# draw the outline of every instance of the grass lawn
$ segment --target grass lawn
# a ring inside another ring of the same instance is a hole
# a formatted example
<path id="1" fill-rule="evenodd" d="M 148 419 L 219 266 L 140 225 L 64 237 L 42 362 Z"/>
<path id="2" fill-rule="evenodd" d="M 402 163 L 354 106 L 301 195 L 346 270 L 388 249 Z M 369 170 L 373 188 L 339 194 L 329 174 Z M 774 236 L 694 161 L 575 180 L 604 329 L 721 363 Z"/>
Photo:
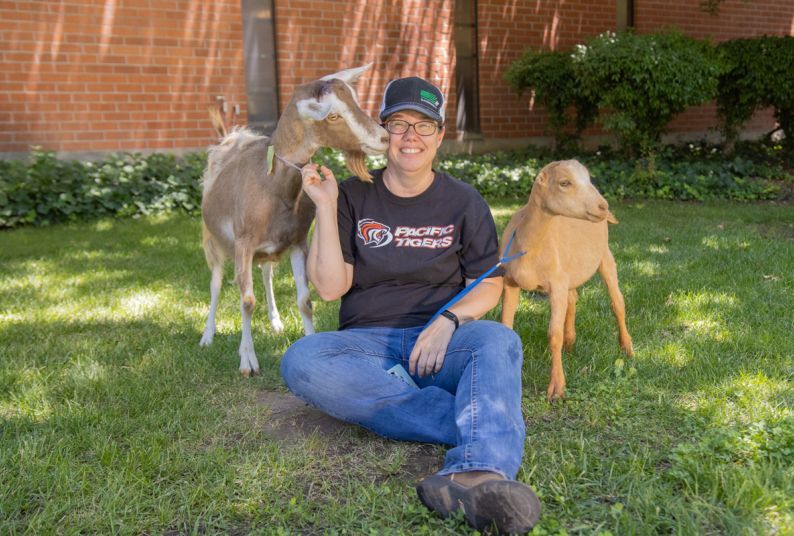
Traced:
<path id="1" fill-rule="evenodd" d="M 302 332 L 287 259 L 280 267 L 275 287 L 286 329 L 282 336 L 269 333 L 260 281 L 253 337 L 263 374 L 248 380 L 238 377 L 239 298 L 228 266 L 214 345 L 198 348 L 209 299 L 209 274 L 201 252 L 199 219 L 168 214 L 139 220 L 112 220 L 0 232 L 0 534 L 92 533 L 157 534 L 220 533 L 351 533 L 459 534 L 468 530 L 461 519 L 442 521 L 427 512 L 416 499 L 412 468 L 418 447 L 441 459 L 443 449 L 388 441 L 350 426 L 335 440 L 314 433 L 285 444 L 268 435 L 267 391 L 285 390 L 278 374 L 279 356 Z M 524 293 L 515 323 L 525 345 L 524 408 L 528 436 L 520 479 L 535 487 L 545 508 L 536 534 L 655 534 L 794 534 L 794 208 L 790 205 L 689 204 L 656 202 L 612 204 L 621 224 L 610 229 L 637 357 L 621 360 L 608 298 L 598 278 L 581 289 L 576 348 L 564 357 L 568 399 L 552 407 L 544 400 L 550 365 L 546 348 L 547 302 Z M 334 329 L 338 304 L 314 301 L 318 330 Z M 493 202 L 494 212 L 501 227 L 517 204 Z"/>

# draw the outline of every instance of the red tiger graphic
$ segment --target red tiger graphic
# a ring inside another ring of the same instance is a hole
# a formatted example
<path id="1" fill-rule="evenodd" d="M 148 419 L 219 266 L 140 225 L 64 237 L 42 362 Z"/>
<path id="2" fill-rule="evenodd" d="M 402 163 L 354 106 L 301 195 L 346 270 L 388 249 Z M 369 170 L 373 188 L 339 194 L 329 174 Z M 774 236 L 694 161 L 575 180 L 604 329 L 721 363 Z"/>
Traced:
<path id="1" fill-rule="evenodd" d="M 393 236 L 388 226 L 368 218 L 359 220 L 358 225 L 358 237 L 364 241 L 364 245 L 375 248 L 384 246 L 392 242 Z"/>

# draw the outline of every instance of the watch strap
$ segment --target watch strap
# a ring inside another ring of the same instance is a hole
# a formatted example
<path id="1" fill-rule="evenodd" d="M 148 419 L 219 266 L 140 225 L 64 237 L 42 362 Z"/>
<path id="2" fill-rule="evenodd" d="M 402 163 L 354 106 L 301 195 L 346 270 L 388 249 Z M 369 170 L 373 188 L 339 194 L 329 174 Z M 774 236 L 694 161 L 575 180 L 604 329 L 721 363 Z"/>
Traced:
<path id="1" fill-rule="evenodd" d="M 457 316 L 452 312 L 449 310 L 445 310 L 440 313 L 440 314 L 453 322 L 455 326 L 455 329 L 458 329 L 459 325 L 459 320 Z"/>

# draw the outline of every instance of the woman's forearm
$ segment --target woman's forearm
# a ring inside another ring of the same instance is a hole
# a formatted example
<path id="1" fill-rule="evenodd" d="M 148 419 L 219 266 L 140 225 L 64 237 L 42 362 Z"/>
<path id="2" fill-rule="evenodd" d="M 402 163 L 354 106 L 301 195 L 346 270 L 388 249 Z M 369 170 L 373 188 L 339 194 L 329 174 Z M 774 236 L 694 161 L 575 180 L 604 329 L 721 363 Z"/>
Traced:
<path id="1" fill-rule="evenodd" d="M 475 287 L 462 299 L 449 309 L 459 318 L 460 323 L 468 321 L 475 320 L 480 318 L 497 305 L 501 296 L 503 281 L 502 276 L 485 279 Z"/>
<path id="2" fill-rule="evenodd" d="M 344 260 L 341 249 L 337 221 L 337 210 L 336 205 L 331 203 L 317 206 L 315 227 L 309 250 L 307 265 L 307 272 L 310 280 L 323 300 L 330 301 L 337 299 L 348 291 L 351 283 L 349 276 L 347 266 Z"/>

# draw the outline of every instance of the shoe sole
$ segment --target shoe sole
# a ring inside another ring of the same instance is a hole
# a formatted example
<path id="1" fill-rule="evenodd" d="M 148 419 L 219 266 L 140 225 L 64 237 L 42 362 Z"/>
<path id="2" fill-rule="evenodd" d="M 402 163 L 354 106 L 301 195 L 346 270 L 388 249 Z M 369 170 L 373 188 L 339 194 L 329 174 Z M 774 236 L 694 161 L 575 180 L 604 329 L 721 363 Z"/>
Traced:
<path id="1" fill-rule="evenodd" d="M 428 508 L 443 518 L 449 518 L 456 510 L 463 509 L 468 524 L 481 531 L 494 525 L 500 534 L 522 534 L 530 531 L 539 520 L 541 508 L 538 498 L 530 488 L 516 481 L 502 480 L 488 481 L 470 488 L 464 487 L 442 476 L 434 475 L 422 481 L 416 488 L 420 501 Z"/>
<path id="2" fill-rule="evenodd" d="M 463 498 L 466 488 L 452 481 L 445 477 L 437 475 L 433 475 L 423 480 L 416 488 L 420 501 L 429 509 L 435 512 L 443 518 L 448 518 L 455 511 L 463 507 Z"/>
<path id="3" fill-rule="evenodd" d="M 481 531 L 494 525 L 500 534 L 523 534 L 529 532 L 537 523 L 540 517 L 541 507 L 539 500 L 532 490 L 526 486 L 515 481 L 501 480 L 486 482 L 467 490 L 463 498 L 463 507 L 466 519 L 472 526 Z"/>

